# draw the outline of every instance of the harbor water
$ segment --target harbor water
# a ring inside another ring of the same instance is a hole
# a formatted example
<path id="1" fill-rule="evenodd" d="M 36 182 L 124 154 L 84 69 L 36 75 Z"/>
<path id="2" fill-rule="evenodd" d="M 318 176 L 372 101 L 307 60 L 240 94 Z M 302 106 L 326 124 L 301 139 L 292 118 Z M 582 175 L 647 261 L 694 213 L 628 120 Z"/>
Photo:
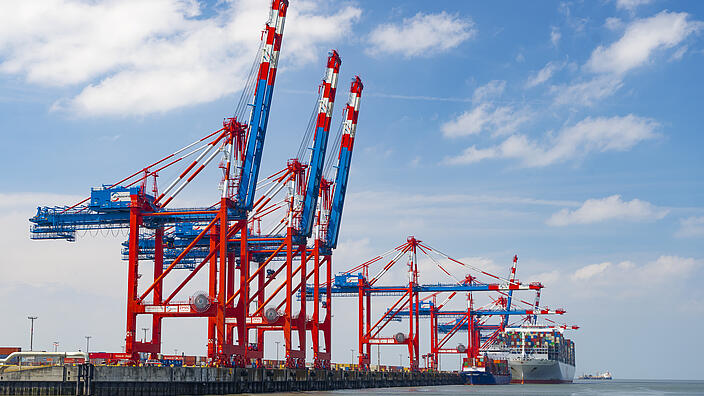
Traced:
<path id="1" fill-rule="evenodd" d="M 297 395 L 308 394 L 318 396 L 344 396 L 348 395 L 361 396 L 381 395 L 386 396 L 412 396 L 429 395 L 449 396 L 472 395 L 513 395 L 517 396 L 566 395 L 574 396 L 585 395 L 704 395 L 704 381 L 670 380 L 609 380 L 607 381 L 576 381 L 571 384 L 520 384 L 485 386 L 467 386 L 459 385 L 424 387 L 340 390 L 335 391 L 319 392 L 278 393 L 274 395 Z"/>

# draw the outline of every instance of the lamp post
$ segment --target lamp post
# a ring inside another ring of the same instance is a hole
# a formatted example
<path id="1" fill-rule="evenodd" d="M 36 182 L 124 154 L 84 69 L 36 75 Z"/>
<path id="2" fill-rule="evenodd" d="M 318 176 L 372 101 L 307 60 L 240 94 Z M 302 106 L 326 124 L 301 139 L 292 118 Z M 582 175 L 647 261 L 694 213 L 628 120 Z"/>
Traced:
<path id="1" fill-rule="evenodd" d="M 86 353 L 89 353 L 89 341 L 91 337 L 92 339 L 92 336 L 85 336 L 86 340 Z"/>
<path id="2" fill-rule="evenodd" d="M 146 343 L 147 341 L 147 332 L 148 328 L 142 328 L 143 332 L 144 330 L 144 335 L 143 342 Z"/>
<path id="3" fill-rule="evenodd" d="M 60 342 L 57 341 L 53 342 L 54 350 L 54 352 L 57 352 L 58 350 L 59 343 Z"/>
<path id="4" fill-rule="evenodd" d="M 276 355 L 277 367 L 279 364 L 279 347 L 280 341 L 275 341 L 276 347 Z"/>
<path id="5" fill-rule="evenodd" d="M 28 316 L 28 319 L 31 320 L 30 342 L 30 351 L 34 350 L 33 349 L 33 336 L 34 320 L 38 319 L 38 316 Z"/>
<path id="6" fill-rule="evenodd" d="M 402 359 L 402 354 L 399 354 L 399 365 L 402 366 L 403 366 Z"/>
<path id="7" fill-rule="evenodd" d="M 351 353 L 351 364 L 354 364 L 354 349 L 350 349 Z"/>

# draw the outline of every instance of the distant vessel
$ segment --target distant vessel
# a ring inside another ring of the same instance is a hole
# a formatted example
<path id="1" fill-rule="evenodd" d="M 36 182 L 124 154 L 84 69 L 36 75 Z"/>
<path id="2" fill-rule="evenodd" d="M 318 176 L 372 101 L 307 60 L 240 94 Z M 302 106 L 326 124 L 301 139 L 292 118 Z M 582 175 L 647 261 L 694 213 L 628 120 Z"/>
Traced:
<path id="1" fill-rule="evenodd" d="M 509 384 L 511 381 L 511 373 L 508 360 L 506 354 L 489 352 L 473 360 L 475 364 L 471 365 L 466 359 L 463 363 L 463 367 L 461 373 L 465 378 L 465 384 L 472 385 L 496 385 Z"/>
<path id="2" fill-rule="evenodd" d="M 575 361 L 574 342 L 564 337 L 561 329 L 541 326 L 525 326 L 514 328 L 508 328 L 501 338 L 509 350 L 509 361 L 512 383 L 572 383 L 575 371 Z"/>
<path id="3" fill-rule="evenodd" d="M 608 371 L 602 373 L 597 372 L 595 375 L 589 374 L 584 374 L 581 376 L 577 378 L 579 379 L 592 380 L 611 380 L 613 379 L 611 373 Z"/>

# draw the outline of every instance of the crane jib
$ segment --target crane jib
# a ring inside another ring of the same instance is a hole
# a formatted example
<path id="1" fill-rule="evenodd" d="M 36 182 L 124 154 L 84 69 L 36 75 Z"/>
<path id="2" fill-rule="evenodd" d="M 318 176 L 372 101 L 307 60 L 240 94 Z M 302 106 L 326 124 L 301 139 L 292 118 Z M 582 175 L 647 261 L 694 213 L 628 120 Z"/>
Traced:
<path id="1" fill-rule="evenodd" d="M 336 248 L 339 231 L 347 184 L 349 173 L 349 168 L 351 160 L 351 151 L 343 146 L 340 155 L 340 159 L 335 184 L 336 184 L 330 218 L 328 240 L 328 246 L 331 248 Z"/>
<path id="2" fill-rule="evenodd" d="M 237 200 L 238 203 L 244 203 L 245 201 L 249 185 L 253 159 L 257 137 L 259 136 L 260 126 L 260 122 L 266 87 L 266 79 L 260 79 L 258 82 L 255 95 L 255 100 L 250 119 L 250 140 L 249 140 L 241 177 L 238 193 Z"/>
<path id="3" fill-rule="evenodd" d="M 311 171 L 307 187 L 301 226 L 301 230 L 304 236 L 308 237 L 312 234 L 313 220 L 313 216 L 315 213 L 315 208 L 317 204 L 318 192 L 320 188 L 320 179 L 322 176 L 322 171 L 329 133 L 324 127 L 318 127 L 315 136 L 314 150 L 312 155 L 311 164 Z"/>

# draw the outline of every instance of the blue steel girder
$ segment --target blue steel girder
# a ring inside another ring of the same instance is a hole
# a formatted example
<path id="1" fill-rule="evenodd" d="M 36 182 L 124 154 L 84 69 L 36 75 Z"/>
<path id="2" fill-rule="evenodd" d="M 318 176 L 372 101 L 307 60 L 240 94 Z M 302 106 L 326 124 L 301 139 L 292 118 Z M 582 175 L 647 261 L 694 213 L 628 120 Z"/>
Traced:
<path id="1" fill-rule="evenodd" d="M 91 190 L 91 199 L 89 204 L 72 207 L 38 207 L 36 215 L 29 219 L 32 224 L 29 235 L 33 239 L 65 239 L 69 241 L 75 241 L 76 231 L 129 228 L 131 200 L 134 194 L 138 194 L 140 201 L 144 207 L 142 218 L 142 226 L 149 229 L 178 225 L 183 223 L 200 224 L 208 224 L 217 214 L 217 209 L 209 208 L 192 208 L 166 209 L 155 207 L 152 203 L 154 197 L 138 193 L 135 188 L 116 187 L 112 188 L 95 189 Z M 242 211 L 232 208 L 228 208 L 228 216 L 234 219 L 242 218 Z"/>

